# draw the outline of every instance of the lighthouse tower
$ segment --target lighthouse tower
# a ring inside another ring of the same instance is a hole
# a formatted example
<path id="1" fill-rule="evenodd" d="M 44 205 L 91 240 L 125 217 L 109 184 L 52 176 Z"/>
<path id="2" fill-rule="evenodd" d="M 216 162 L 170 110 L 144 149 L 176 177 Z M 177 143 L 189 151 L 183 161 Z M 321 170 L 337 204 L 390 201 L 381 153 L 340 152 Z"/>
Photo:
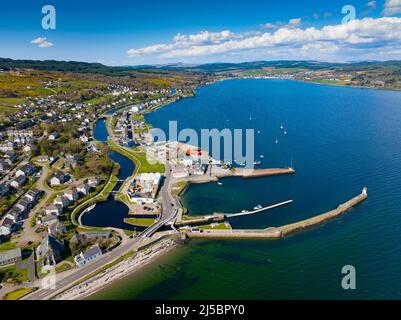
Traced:
<path id="1" fill-rule="evenodd" d="M 361 194 L 368 195 L 368 189 L 369 188 L 365 187 L 362 192 L 363 193 Z"/>

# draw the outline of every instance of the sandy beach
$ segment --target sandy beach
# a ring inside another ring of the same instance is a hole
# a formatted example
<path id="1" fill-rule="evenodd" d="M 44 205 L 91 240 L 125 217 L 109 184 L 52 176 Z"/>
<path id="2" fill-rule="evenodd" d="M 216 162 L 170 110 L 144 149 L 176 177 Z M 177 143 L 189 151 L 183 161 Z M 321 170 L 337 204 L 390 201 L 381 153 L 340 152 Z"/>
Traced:
<path id="1" fill-rule="evenodd" d="M 142 268 L 158 258 L 174 249 L 177 245 L 172 239 L 164 239 L 148 248 L 138 252 L 136 256 L 125 260 L 105 270 L 85 281 L 67 290 L 53 298 L 55 300 L 81 300 L 95 293 L 106 286 L 111 284 L 112 282 L 123 278 Z"/>

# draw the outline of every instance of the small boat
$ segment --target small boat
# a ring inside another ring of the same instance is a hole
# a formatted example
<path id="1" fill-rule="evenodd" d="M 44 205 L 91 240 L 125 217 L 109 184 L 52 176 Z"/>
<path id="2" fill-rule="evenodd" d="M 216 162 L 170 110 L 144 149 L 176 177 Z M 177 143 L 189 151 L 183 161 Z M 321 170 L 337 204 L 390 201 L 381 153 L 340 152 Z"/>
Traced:
<path id="1" fill-rule="evenodd" d="M 261 165 L 261 161 L 257 161 L 253 163 L 255 164 L 253 165 Z"/>
<path id="2" fill-rule="evenodd" d="M 281 123 L 280 129 L 284 129 L 283 123 L 282 125 Z"/>
<path id="3" fill-rule="evenodd" d="M 260 155 L 260 158 L 264 158 L 264 155 Z"/>
<path id="4" fill-rule="evenodd" d="M 242 167 L 245 167 L 246 165 L 246 163 L 245 163 L 238 164 Z"/>
<path id="5" fill-rule="evenodd" d="M 262 132 L 258 130 L 257 133 L 260 134 Z"/>
<path id="6" fill-rule="evenodd" d="M 285 129 L 284 134 L 285 136 L 287 133 L 287 129 Z"/>
<path id="7" fill-rule="evenodd" d="M 261 207 L 263 206 L 259 205 L 255 207 L 254 206 L 254 210 L 259 210 L 263 208 Z"/>
<path id="8" fill-rule="evenodd" d="M 96 206 L 96 204 L 95 204 L 91 206 L 86 209 L 81 213 L 83 214 L 88 213 L 93 210 Z"/>
<path id="9" fill-rule="evenodd" d="M 250 211 L 246 210 L 242 210 L 241 213 L 248 213 Z"/>
<path id="10" fill-rule="evenodd" d="M 222 186 L 224 184 L 221 182 L 216 183 L 220 186 Z"/>
<path id="11" fill-rule="evenodd" d="M 279 142 L 277 138 L 276 139 L 275 144 L 278 144 Z"/>

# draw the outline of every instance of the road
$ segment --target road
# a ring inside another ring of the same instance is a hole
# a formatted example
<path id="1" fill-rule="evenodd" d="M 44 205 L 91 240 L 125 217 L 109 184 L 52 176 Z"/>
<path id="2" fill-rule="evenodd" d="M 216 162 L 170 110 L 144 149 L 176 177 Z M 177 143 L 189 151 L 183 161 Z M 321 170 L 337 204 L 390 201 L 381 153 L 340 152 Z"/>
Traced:
<path id="1" fill-rule="evenodd" d="M 2 179 L 1 177 L 0 184 L 2 184 L 12 180 L 14 178 L 15 174 L 18 169 L 19 168 L 24 165 L 28 163 L 27 159 L 23 160 L 18 164 L 13 167 Z"/>
<path id="2" fill-rule="evenodd" d="M 166 164 L 166 176 L 160 192 L 162 203 L 162 212 L 161 219 L 142 233 L 136 238 L 125 241 L 118 247 L 95 260 L 89 264 L 82 267 L 61 273 L 57 275 L 56 289 L 46 289 L 41 287 L 41 280 L 36 281 L 36 286 L 41 288 L 25 297 L 22 299 L 33 300 L 41 300 L 50 299 L 59 293 L 63 292 L 75 283 L 124 255 L 135 250 L 163 226 L 175 221 L 177 214 L 177 204 L 171 193 L 172 176 L 170 164 Z M 109 134 L 112 140 L 116 143 L 113 137 L 111 128 L 108 128 Z"/>
<path id="3" fill-rule="evenodd" d="M 169 163 L 166 163 L 165 168 L 166 169 L 164 182 L 162 188 L 161 186 L 160 194 L 162 209 L 161 219 L 153 225 L 151 226 L 139 235 L 140 237 L 147 238 L 151 236 L 161 228 L 166 225 L 175 222 L 177 215 L 178 207 L 176 201 L 172 195 L 171 191 L 172 181 L 171 167 Z"/>
<path id="4" fill-rule="evenodd" d="M 101 256 L 89 264 L 82 267 L 70 270 L 56 275 L 56 288 L 52 289 L 42 288 L 42 280 L 40 279 L 35 282 L 35 286 L 41 288 L 36 291 L 22 298 L 22 300 L 46 300 L 51 298 L 67 289 L 73 284 L 96 271 L 120 257 L 138 248 L 143 239 L 135 238 L 129 241 L 125 244 L 119 246 L 112 251 Z"/>
<path id="5" fill-rule="evenodd" d="M 22 298 L 28 300 L 43 300 L 50 299 L 56 295 L 66 290 L 75 283 L 124 255 L 132 251 L 137 250 L 139 246 L 144 244 L 147 240 L 162 227 L 167 224 L 172 223 L 176 220 L 177 212 L 177 207 L 176 202 L 171 193 L 171 169 L 169 163 L 166 166 L 166 177 L 160 192 L 162 203 L 162 212 L 161 219 L 142 233 L 137 237 L 126 241 L 112 251 L 100 257 L 89 264 L 79 268 L 64 272 L 58 275 L 57 276 L 56 289 L 46 289 L 41 287 L 41 280 L 36 281 L 36 286 L 41 288 L 40 289 Z"/>
<path id="6" fill-rule="evenodd" d="M 46 186 L 46 178 L 50 172 L 49 168 L 45 165 L 40 164 L 41 168 L 41 174 L 39 179 L 37 183 L 36 189 L 37 189 L 45 193 L 45 196 L 41 200 L 29 213 L 27 218 L 23 222 L 22 231 L 21 235 L 18 240 L 18 246 L 27 246 L 31 242 L 40 242 L 43 238 L 41 235 L 35 232 L 36 227 L 32 227 L 30 222 L 32 218 L 46 206 L 47 200 L 56 192 L 50 190 Z"/>

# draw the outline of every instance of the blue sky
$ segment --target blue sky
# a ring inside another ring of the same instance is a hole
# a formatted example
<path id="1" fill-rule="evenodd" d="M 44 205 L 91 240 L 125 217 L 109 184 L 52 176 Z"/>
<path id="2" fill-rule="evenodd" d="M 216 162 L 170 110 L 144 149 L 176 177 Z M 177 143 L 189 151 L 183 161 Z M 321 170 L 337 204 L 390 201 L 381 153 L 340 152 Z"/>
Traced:
<path id="1" fill-rule="evenodd" d="M 326 0 L 249 0 L 245 1 L 209 0 L 177 0 L 119 1 L 66 0 L 39 1 L 1 0 L 0 21 L 0 56 L 18 59 L 48 59 L 99 62 L 109 65 L 127 65 L 172 63 L 176 62 L 195 63 L 230 61 L 235 62 L 257 60 L 296 59 L 312 59 L 330 61 L 342 61 L 375 59 L 384 60 L 401 58 L 401 0 L 356 1 Z M 41 8 L 48 4 L 56 6 L 56 30 L 43 30 L 41 24 L 43 16 Z M 353 5 L 356 13 L 356 21 L 343 25 L 342 20 L 345 15 L 341 13 L 343 5 Z"/>

